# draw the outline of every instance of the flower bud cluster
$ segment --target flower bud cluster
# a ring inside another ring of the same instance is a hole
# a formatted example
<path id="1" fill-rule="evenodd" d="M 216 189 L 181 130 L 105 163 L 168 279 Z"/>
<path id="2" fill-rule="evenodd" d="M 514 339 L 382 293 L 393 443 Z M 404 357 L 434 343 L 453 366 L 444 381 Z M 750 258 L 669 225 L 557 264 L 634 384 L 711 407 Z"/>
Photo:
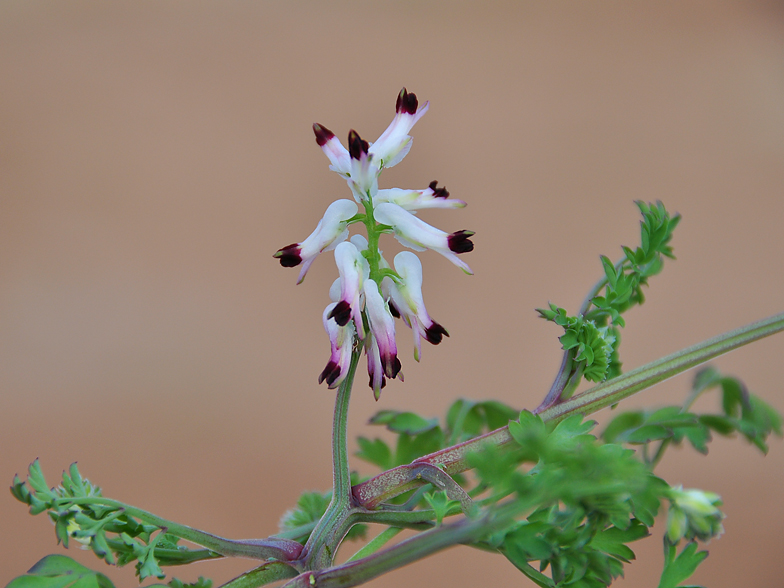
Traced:
<path id="1" fill-rule="evenodd" d="M 402 378 L 395 337 L 395 319 L 401 319 L 413 332 L 415 345 L 414 356 L 419 362 L 422 338 L 436 345 L 449 333 L 428 315 L 422 296 L 422 267 L 417 255 L 406 250 L 396 255 L 390 267 L 379 248 L 379 235 L 390 232 L 403 245 L 416 251 L 435 250 L 469 275 L 472 269 L 457 256 L 473 250 L 472 231 L 444 232 L 422 221 L 416 214 L 420 209 L 439 208 L 463 208 L 467 203 L 449 197 L 449 192 L 435 181 L 423 190 L 378 189 L 378 178 L 382 170 L 394 166 L 405 157 L 412 145 L 411 128 L 428 111 L 429 103 L 419 107 L 416 95 L 403 88 L 397 99 L 395 118 L 374 144 L 364 141 L 354 129 L 348 133 L 348 149 L 323 125 L 313 124 L 316 141 L 330 161 L 330 169 L 345 179 L 352 193 L 353 200 L 341 199 L 332 203 L 312 233 L 304 241 L 281 248 L 274 255 L 284 267 L 301 266 L 297 284 L 303 281 L 312 263 L 320 253 L 333 250 L 339 276 L 330 290 L 331 302 L 323 312 L 323 323 L 330 340 L 331 352 L 329 361 L 319 377 L 319 383 L 326 381 L 329 388 L 335 388 L 347 377 L 354 345 L 361 345 L 367 356 L 369 383 L 377 400 L 387 379 Z M 363 222 L 368 238 L 360 235 L 349 236 L 349 225 Z"/>
<path id="2" fill-rule="evenodd" d="M 682 539 L 708 541 L 712 538 L 720 536 L 724 532 L 723 523 L 724 515 L 719 508 L 723 502 L 718 494 L 697 489 L 683 489 L 681 485 L 670 489 L 668 493 L 671 504 L 668 514 L 667 527 L 667 538 L 671 544 L 676 544 Z"/>

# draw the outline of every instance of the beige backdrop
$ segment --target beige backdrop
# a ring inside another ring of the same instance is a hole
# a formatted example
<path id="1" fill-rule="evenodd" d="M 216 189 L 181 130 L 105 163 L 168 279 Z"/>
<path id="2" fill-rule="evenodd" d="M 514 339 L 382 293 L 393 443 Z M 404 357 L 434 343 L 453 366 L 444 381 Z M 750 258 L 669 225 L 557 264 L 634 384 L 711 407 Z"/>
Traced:
<path id="1" fill-rule="evenodd" d="M 395 96 L 404 85 L 432 106 L 414 130 L 415 146 L 404 163 L 382 176 L 382 186 L 423 187 L 436 178 L 469 208 L 422 215 L 444 230 L 475 229 L 476 251 L 465 257 L 477 274 L 469 278 L 433 252 L 424 255 L 426 304 L 453 336 L 414 364 L 408 330 L 400 336 L 406 383 L 391 383 L 377 404 L 363 384 L 355 394 L 350 420 L 350 436 L 376 434 L 364 423 L 378 408 L 409 409 L 440 416 L 454 397 L 493 398 L 531 409 L 543 395 L 559 363 L 558 331 L 532 311 L 551 300 L 573 310 L 600 272 L 599 254 L 619 257 L 621 244 L 636 244 L 638 216 L 633 199 L 660 200 L 685 217 L 674 240 L 678 260 L 650 284 L 648 304 L 629 313 L 622 352 L 627 369 L 784 308 L 784 12 L 779 2 L 519 3 L 32 2 L 7 0 L 0 5 L 0 473 L 7 483 L 38 456 L 52 482 L 73 460 L 110 495 L 175 520 L 230 537 L 265 537 L 301 490 L 330 486 L 329 437 L 333 394 L 315 382 L 329 352 L 320 317 L 335 270 L 331 256 L 317 260 L 305 283 L 295 287 L 296 271 L 282 269 L 271 256 L 275 249 L 306 237 L 331 201 L 349 194 L 312 139 L 311 123 L 321 122 L 343 137 L 351 127 L 372 141 L 392 119 Z M 726 500 L 726 536 L 710 545 L 711 556 L 694 579 L 714 587 L 781 586 L 784 444 L 776 439 L 766 459 L 744 442 L 718 440 L 706 459 L 689 450 L 673 451 L 660 470 L 671 482 L 717 490 Z M 502 558 L 457 548 L 374 581 L 376 587 L 528 585 Z M 0 583 L 5 583 L 57 548 L 52 527 L 4 494 L 0 499 Z M 714 362 L 720 369 L 743 377 L 751 389 L 784 411 L 780 374 L 784 339 L 781 334 Z M 655 587 L 661 564 L 660 536 L 639 543 L 638 562 L 617 586 Z M 222 583 L 253 564 L 239 559 L 170 571 L 186 580 L 205 574 Z M 687 374 L 625 403 L 632 406 L 679 402 L 689 385 Z M 113 570 L 73 547 L 69 554 L 108 573 L 121 586 L 135 586 L 132 569 Z"/>

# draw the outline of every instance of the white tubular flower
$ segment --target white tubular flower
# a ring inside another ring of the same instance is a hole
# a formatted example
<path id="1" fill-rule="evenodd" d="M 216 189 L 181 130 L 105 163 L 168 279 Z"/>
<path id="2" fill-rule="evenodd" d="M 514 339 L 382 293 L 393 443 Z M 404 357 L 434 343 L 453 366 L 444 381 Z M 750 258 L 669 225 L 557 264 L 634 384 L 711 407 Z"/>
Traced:
<path id="1" fill-rule="evenodd" d="M 333 318 L 339 326 L 344 326 L 353 318 L 359 338 L 364 338 L 364 325 L 361 312 L 362 308 L 361 299 L 362 287 L 369 274 L 369 269 L 366 261 L 354 244 L 345 241 L 337 246 L 335 250 L 335 260 L 340 275 L 341 293 L 340 299 L 330 313 L 328 318 Z"/>
<path id="2" fill-rule="evenodd" d="M 360 252 L 367 250 L 368 246 L 368 241 L 363 235 L 359 234 L 355 234 L 350 238 L 350 242 L 355 245 Z"/>
<path id="3" fill-rule="evenodd" d="M 355 199 L 359 202 L 370 201 L 378 190 L 378 177 L 380 170 L 374 163 L 372 156 L 368 154 L 369 143 L 360 137 L 356 131 L 351 130 L 348 137 L 351 171 L 351 175 L 348 184 L 351 189 Z"/>
<path id="4" fill-rule="evenodd" d="M 326 307 L 322 317 L 324 327 L 330 339 L 331 351 L 331 356 L 326 366 L 319 376 L 318 380 L 319 384 L 326 381 L 330 390 L 339 386 L 345 378 L 350 364 L 355 332 L 354 324 L 350 321 L 343 327 L 339 326 L 334 320 L 330 320 L 329 315 L 337 304 L 333 302 Z"/>
<path id="5" fill-rule="evenodd" d="M 302 242 L 289 245 L 277 251 L 273 257 L 278 258 L 282 267 L 293 267 L 302 264 L 297 283 L 302 283 L 310 266 L 319 254 L 333 249 L 348 237 L 347 221 L 355 215 L 358 209 L 356 203 L 342 198 L 330 204 L 315 230 Z"/>
<path id="6" fill-rule="evenodd" d="M 462 230 L 449 234 L 426 223 L 396 204 L 386 202 L 378 205 L 374 211 L 375 220 L 394 229 L 396 239 L 406 246 L 419 251 L 426 249 L 431 249 L 443 255 L 467 274 L 474 274 L 469 266 L 457 257 L 457 254 L 473 251 L 473 242 L 469 239 L 475 232 Z"/>
<path id="7" fill-rule="evenodd" d="M 401 161 L 411 148 L 412 139 L 408 134 L 412 127 L 425 113 L 429 107 L 429 102 L 425 103 L 422 108 L 418 109 L 418 101 L 416 95 L 403 88 L 398 96 L 396 103 L 396 115 L 390 125 L 370 148 L 369 152 L 378 163 L 379 168 L 388 168 L 392 167 Z"/>
<path id="8" fill-rule="evenodd" d="M 467 205 L 464 201 L 456 199 L 449 199 L 449 193 L 446 188 L 437 186 L 437 181 L 432 181 L 427 189 L 423 190 L 408 190 L 397 188 L 379 190 L 373 199 L 374 205 L 384 202 L 389 202 L 397 205 L 408 211 L 415 211 L 421 209 L 435 208 L 450 209 L 462 208 Z"/>
<path id="9" fill-rule="evenodd" d="M 381 391 L 386 385 L 386 379 L 384 373 L 384 369 L 381 361 L 379 348 L 375 337 L 370 336 L 365 341 L 365 352 L 367 359 L 367 365 L 369 377 L 369 385 L 373 390 L 375 401 L 380 398 Z"/>
<path id="10" fill-rule="evenodd" d="M 397 356 L 397 350 L 395 338 L 395 329 L 394 318 L 379 291 L 377 283 L 373 279 L 369 279 L 364 282 L 365 306 L 371 333 L 377 344 L 379 352 L 381 365 L 385 376 L 390 379 L 394 379 L 400 372 L 401 364 Z"/>
<path id="11" fill-rule="evenodd" d="M 400 284 L 392 284 L 389 288 L 391 297 L 390 310 L 393 306 L 402 319 L 412 330 L 414 337 L 414 356 L 416 361 L 420 361 L 421 353 L 421 338 L 425 339 L 433 345 L 439 344 L 445 336 L 450 336 L 445 328 L 430 317 L 425 307 L 421 290 L 422 284 L 422 268 L 421 263 L 417 256 L 410 252 L 404 251 L 396 255 L 394 259 L 395 270 L 402 279 Z"/>
<path id="12" fill-rule="evenodd" d="M 313 129 L 317 143 L 331 162 L 330 169 L 336 172 L 346 179 L 350 178 L 351 165 L 349 153 L 336 137 L 333 132 L 321 125 L 317 124 L 313 124 Z"/>

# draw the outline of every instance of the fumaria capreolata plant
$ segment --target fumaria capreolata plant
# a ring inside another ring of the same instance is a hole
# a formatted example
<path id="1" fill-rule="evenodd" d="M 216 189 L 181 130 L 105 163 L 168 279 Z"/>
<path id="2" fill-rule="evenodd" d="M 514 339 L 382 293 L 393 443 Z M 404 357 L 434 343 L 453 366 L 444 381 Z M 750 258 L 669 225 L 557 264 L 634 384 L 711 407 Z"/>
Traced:
<path id="1" fill-rule="evenodd" d="M 401 323 L 413 332 L 415 361 L 421 358 L 423 340 L 437 346 L 449 332 L 428 314 L 422 293 L 423 267 L 414 251 L 435 250 L 467 274 L 473 273 L 461 256 L 473 250 L 472 230 L 446 232 L 427 224 L 418 214 L 432 208 L 462 208 L 466 205 L 434 181 L 424 189 L 378 188 L 380 172 L 401 162 L 412 146 L 410 130 L 429 109 L 403 88 L 397 99 L 394 120 L 374 144 L 350 130 L 347 149 L 325 125 L 313 124 L 316 141 L 330 161 L 330 168 L 346 181 L 353 197 L 332 202 L 310 236 L 273 254 L 283 267 L 299 267 L 299 284 L 318 255 L 332 250 L 339 276 L 328 290 L 332 302 L 323 311 L 323 323 L 330 342 L 330 356 L 317 381 L 336 391 L 332 441 L 333 485 L 327 492 L 305 492 L 282 518 L 278 532 L 263 539 L 235 541 L 185 526 L 107 497 L 72 464 L 57 487 L 50 487 L 37 460 L 30 467 L 26 481 L 15 476 L 10 492 L 35 515 L 45 513 L 54 524 L 57 540 L 66 547 L 76 542 L 110 565 L 134 564 L 139 580 L 167 577 L 162 568 L 218 558 L 240 557 L 258 560 L 257 566 L 222 586 L 226 588 L 254 588 L 282 580 L 286 588 L 344 588 L 357 585 L 456 544 L 499 553 L 537 586 L 587 588 L 609 586 L 635 556 L 629 544 L 649 534 L 658 514 L 666 511 L 665 556 L 659 588 L 681 587 L 708 554 L 698 546 L 723 533 L 720 496 L 707 491 L 672 486 L 653 472 L 670 446 L 685 444 L 704 454 L 713 434 L 741 436 L 765 453 L 770 434 L 782 435 L 782 416 L 735 379 L 703 365 L 681 405 L 618 413 L 601 432 L 587 416 L 735 348 L 784 330 L 784 313 L 750 324 L 624 373 L 618 352 L 625 311 L 644 302 L 643 289 L 673 255 L 671 240 L 681 216 L 672 214 L 660 203 L 636 202 L 642 217 L 640 245 L 625 248 L 618 262 L 601 256 L 602 274 L 574 315 L 552 303 L 537 312 L 558 327 L 564 359 L 539 407 L 521 411 L 490 399 L 456 399 L 442 419 L 383 409 L 370 421 L 396 435 L 396 443 L 361 437 L 357 457 L 379 467 L 379 474 L 362 480 L 350 471 L 346 427 L 351 392 L 362 354 L 366 358 L 369 386 L 377 401 L 389 380 L 403 378 L 396 340 Z M 6 588 L 112 588 L 109 578 L 60 554 L 46 556 Z M 365 538 L 371 528 L 379 530 L 349 558 L 339 564 L 334 556 L 345 541 Z M 391 234 L 406 248 L 389 263 L 379 247 L 384 234 Z M 717 412 L 692 412 L 693 401 L 706 392 L 718 395 Z M 204 578 L 187 585 L 174 577 L 166 586 L 208 588 L 213 584 Z M 404 528 L 417 532 L 401 542 L 390 541 Z M 596 385 L 575 395 L 583 379 Z M 351 227 L 364 227 L 364 234 L 350 235 Z"/>

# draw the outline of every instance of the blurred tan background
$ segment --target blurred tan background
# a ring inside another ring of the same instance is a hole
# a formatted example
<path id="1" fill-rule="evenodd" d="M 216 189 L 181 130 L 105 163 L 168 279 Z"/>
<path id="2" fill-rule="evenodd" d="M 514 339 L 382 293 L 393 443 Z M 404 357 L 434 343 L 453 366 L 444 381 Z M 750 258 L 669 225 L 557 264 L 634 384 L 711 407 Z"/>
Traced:
<path id="1" fill-rule="evenodd" d="M 414 148 L 403 164 L 382 175 L 381 186 L 422 188 L 436 178 L 469 208 L 422 215 L 444 230 L 474 229 L 476 250 L 465 257 L 477 274 L 469 278 L 435 253 L 423 254 L 427 308 L 453 335 L 414 364 L 408 330 L 400 335 L 406 383 L 391 382 L 377 404 L 361 378 L 350 416 L 350 436 L 377 434 L 364 423 L 378 408 L 413 409 L 440 416 L 454 397 L 493 398 L 532 409 L 545 393 L 560 360 L 557 329 L 538 319 L 533 309 L 551 300 L 574 311 L 601 271 L 599 254 L 619 257 L 621 244 L 637 245 L 638 215 L 633 199 L 660 200 L 685 217 L 673 241 L 678 259 L 650 284 L 648 304 L 629 313 L 622 352 L 627 369 L 784 308 L 784 8 L 780 2 L 518 3 L 31 2 L 5 0 L 0 8 L 0 476 L 7 483 L 38 456 L 52 483 L 72 461 L 108 495 L 216 534 L 237 538 L 267 536 L 301 491 L 330 486 L 329 439 L 333 394 L 315 382 L 329 355 L 320 317 L 335 270 L 331 255 L 317 260 L 304 284 L 270 257 L 276 249 L 309 235 L 329 202 L 350 195 L 314 142 L 310 124 L 320 122 L 343 138 L 351 127 L 371 141 L 390 123 L 397 91 L 404 85 L 432 107 L 414 129 Z M 673 451 L 659 471 L 671 482 L 718 491 L 726 501 L 726 536 L 710 545 L 711 555 L 694 579 L 711 587 L 781 586 L 784 515 L 784 443 L 775 439 L 766 459 L 743 441 L 716 440 L 707 459 L 689 450 Z M 459 547 L 376 580 L 373 587 L 529 585 L 504 559 Z M 32 517 L 7 493 L 0 496 L 0 584 L 20 574 L 45 554 L 60 552 L 48 521 Z M 784 334 L 717 360 L 718 369 L 744 377 L 750 389 L 784 411 L 781 370 Z M 638 559 L 618 586 L 655 587 L 662 562 L 660 536 L 638 543 Z M 186 580 L 205 574 L 220 584 L 253 565 L 236 559 L 168 571 Z M 628 407 L 680 402 L 691 381 L 687 374 L 625 403 Z M 73 547 L 68 554 L 105 572 L 121 586 L 136 585 L 132 569 L 113 570 Z M 363 474 L 374 470 L 355 459 Z"/>

